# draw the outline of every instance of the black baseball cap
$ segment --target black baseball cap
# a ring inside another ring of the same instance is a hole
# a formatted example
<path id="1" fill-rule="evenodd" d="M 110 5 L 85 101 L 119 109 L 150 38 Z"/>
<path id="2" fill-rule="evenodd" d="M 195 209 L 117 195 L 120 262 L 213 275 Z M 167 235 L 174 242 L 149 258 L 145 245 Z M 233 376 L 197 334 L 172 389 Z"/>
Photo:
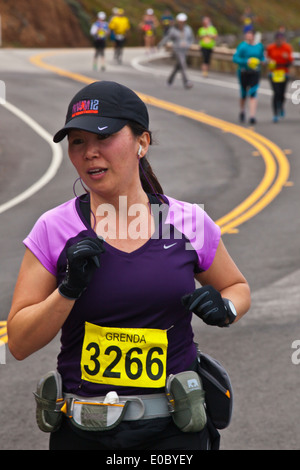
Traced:
<path id="1" fill-rule="evenodd" d="M 99 134 L 112 134 L 117 132 L 123 128 L 129 121 L 133 121 L 148 129 L 149 123 L 149 118 L 147 108 L 143 101 L 139 98 L 137 94 L 128 87 L 112 81 L 98 81 L 90 84 L 79 91 L 73 98 L 69 104 L 65 124 L 54 136 L 53 141 L 60 142 L 68 133 L 69 129 L 78 129 Z"/>

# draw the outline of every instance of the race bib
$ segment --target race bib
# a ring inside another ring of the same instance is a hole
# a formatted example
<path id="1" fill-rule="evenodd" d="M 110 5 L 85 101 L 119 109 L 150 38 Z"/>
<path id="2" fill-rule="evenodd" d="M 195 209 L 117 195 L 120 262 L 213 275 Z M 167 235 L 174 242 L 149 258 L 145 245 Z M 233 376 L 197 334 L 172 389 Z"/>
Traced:
<path id="1" fill-rule="evenodd" d="M 167 349 L 168 343 L 166 331 L 156 329 L 103 327 L 87 322 L 85 324 L 85 334 L 83 344 L 81 360 L 81 369 L 82 379 L 94 383 L 136 387 L 149 388 L 160 388 L 165 386 L 166 378 L 166 369 Z"/>
<path id="2" fill-rule="evenodd" d="M 272 72 L 272 81 L 277 83 L 284 82 L 286 77 L 285 71 L 283 70 L 276 70 Z"/>

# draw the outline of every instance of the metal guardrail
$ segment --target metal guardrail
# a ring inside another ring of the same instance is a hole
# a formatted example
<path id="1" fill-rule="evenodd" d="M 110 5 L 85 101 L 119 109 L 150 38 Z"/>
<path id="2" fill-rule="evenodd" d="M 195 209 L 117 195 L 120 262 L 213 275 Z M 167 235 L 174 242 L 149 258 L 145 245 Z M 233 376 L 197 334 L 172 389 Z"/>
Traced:
<path id="1" fill-rule="evenodd" d="M 225 46 L 219 46 L 214 48 L 214 51 L 212 56 L 210 68 L 211 70 L 226 73 L 236 73 L 237 66 L 232 60 L 235 49 L 231 49 Z M 202 58 L 199 45 L 194 44 L 190 47 L 187 58 L 188 65 L 193 68 L 200 68 L 202 62 Z M 293 55 L 294 59 L 294 63 L 290 68 L 290 75 L 293 79 L 300 78 L 300 52 L 294 52 Z M 267 66 L 265 63 L 262 67 L 262 74 L 267 76 L 268 70 Z M 166 49 L 171 52 L 173 47 L 169 44 L 167 44 Z"/>
<path id="2" fill-rule="evenodd" d="M 223 47 L 215 47 L 212 57 L 211 64 L 211 69 L 216 71 L 223 72 L 236 73 L 236 65 L 232 60 L 235 49 L 230 49 Z M 196 45 L 193 45 L 190 50 L 188 55 L 188 59 L 189 63 L 192 67 L 199 67 L 202 60 L 200 52 L 200 47 Z M 300 53 L 294 52 L 293 54 L 294 60 L 293 64 L 290 68 L 290 76 L 295 79 L 296 78 L 300 78 Z M 268 75 L 268 69 L 267 64 L 262 64 L 262 75 Z M 195 61 L 199 63 L 195 64 Z"/>

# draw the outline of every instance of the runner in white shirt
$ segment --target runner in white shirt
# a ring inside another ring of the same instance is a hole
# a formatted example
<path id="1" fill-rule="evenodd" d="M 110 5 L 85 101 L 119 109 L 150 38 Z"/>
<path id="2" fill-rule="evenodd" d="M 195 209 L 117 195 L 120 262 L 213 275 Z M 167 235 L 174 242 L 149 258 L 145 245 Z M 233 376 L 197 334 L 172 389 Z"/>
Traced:
<path id="1" fill-rule="evenodd" d="M 96 70 L 98 69 L 98 59 L 100 56 L 101 62 L 101 70 L 104 71 L 105 69 L 105 55 L 106 39 L 109 31 L 108 24 L 106 20 L 106 13 L 102 11 L 97 14 L 97 21 L 92 24 L 90 31 L 90 33 L 94 40 L 95 53 L 93 63 L 93 69 Z"/>

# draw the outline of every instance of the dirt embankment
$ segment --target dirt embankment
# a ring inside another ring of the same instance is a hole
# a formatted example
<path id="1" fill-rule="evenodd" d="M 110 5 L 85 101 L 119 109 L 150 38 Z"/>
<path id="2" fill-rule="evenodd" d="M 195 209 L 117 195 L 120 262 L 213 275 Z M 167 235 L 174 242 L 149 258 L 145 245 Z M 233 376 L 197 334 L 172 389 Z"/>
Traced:
<path id="1" fill-rule="evenodd" d="M 90 45 L 89 39 L 83 33 L 78 20 L 67 3 L 63 0 L 0 0 L 0 12 L 2 23 L 2 46 L 31 47 L 81 47 Z"/>

